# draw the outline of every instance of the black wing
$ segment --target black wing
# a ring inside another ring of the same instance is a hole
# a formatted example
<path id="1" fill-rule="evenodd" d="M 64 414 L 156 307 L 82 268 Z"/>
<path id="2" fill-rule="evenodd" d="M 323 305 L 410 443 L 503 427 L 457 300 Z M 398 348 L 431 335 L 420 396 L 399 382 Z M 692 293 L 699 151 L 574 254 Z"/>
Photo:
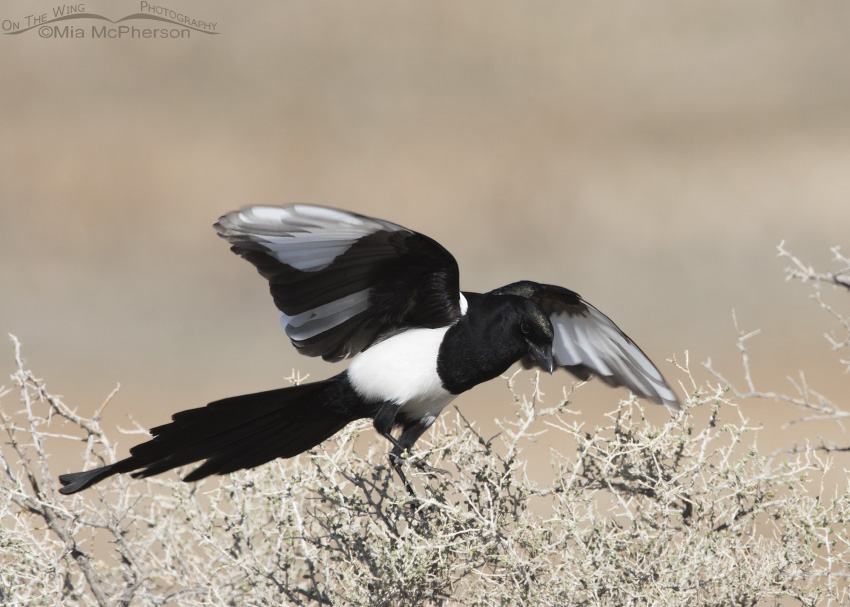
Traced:
<path id="1" fill-rule="evenodd" d="M 458 268 L 454 257 L 435 240 L 392 223 L 326 207 L 298 204 L 283 207 L 253 206 L 224 215 L 214 226 L 221 237 L 231 243 L 233 251 L 251 262 L 268 281 L 275 304 L 282 313 L 281 322 L 292 342 L 301 353 L 335 361 L 354 355 L 387 336 L 404 329 L 414 327 L 435 328 L 450 325 L 461 316 Z"/>
<path id="2" fill-rule="evenodd" d="M 663 404 L 673 410 L 680 410 L 682 405 L 657 368 L 641 349 L 604 314 L 581 298 L 577 293 L 559 286 L 540 284 L 529 281 L 520 281 L 495 290 L 491 294 L 511 294 L 526 297 L 535 302 L 550 318 L 554 331 L 553 351 L 556 364 L 565 368 L 581 379 L 587 379 L 592 373 L 610 386 L 625 386 L 635 394 L 658 404 Z M 522 363 L 527 367 L 535 365 L 535 360 L 526 357 Z"/>

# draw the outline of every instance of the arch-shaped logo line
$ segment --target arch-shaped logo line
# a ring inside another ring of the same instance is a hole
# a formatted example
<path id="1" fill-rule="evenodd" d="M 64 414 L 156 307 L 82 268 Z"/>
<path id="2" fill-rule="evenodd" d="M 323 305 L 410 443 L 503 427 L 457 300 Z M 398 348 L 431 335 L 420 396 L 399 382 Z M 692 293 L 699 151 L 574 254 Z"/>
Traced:
<path id="1" fill-rule="evenodd" d="M 62 21 L 77 19 L 93 19 L 104 20 L 109 22 L 115 24 L 130 20 L 154 20 L 169 23 L 173 25 L 207 34 L 217 35 L 220 32 L 212 32 L 195 27 L 173 20 L 158 16 L 146 15 L 142 13 L 132 14 L 115 21 L 101 15 L 90 13 L 80 13 L 69 15 L 61 16 L 45 22 L 36 24 L 26 28 L 9 32 L 5 32 L 6 35 L 15 35 L 23 33 L 35 28 Z"/>

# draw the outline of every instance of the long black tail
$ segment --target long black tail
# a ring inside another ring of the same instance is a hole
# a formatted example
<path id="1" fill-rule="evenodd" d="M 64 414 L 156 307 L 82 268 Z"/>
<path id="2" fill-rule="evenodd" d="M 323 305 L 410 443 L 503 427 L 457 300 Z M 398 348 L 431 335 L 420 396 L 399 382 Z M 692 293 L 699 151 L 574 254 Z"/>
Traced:
<path id="1" fill-rule="evenodd" d="M 203 464 L 186 476 L 184 480 L 195 481 L 213 474 L 225 474 L 238 470 L 257 466 L 277 458 L 293 457 L 319 444 L 356 419 L 365 416 L 344 373 L 327 380 L 220 400 L 203 407 L 175 413 L 171 423 L 153 428 L 151 432 L 154 438 L 131 449 L 129 457 L 116 463 L 88 471 L 62 475 L 60 493 L 71 494 L 82 490 L 115 474 L 135 471 L 132 477 L 141 478 L 161 473 L 176 467 L 204 460 Z"/>

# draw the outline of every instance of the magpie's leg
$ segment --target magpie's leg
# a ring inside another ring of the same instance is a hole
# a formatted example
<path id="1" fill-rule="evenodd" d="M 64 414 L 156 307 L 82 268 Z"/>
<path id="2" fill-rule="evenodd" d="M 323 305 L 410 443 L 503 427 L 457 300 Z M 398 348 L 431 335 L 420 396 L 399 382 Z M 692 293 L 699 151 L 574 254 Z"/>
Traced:
<path id="1" fill-rule="evenodd" d="M 412 447 L 421 436 L 436 420 L 436 416 L 426 415 L 412 422 L 405 423 L 403 431 L 398 440 L 399 441 L 393 441 L 395 445 L 391 455 L 400 458 L 405 451 L 412 453 Z M 452 475 L 448 470 L 433 467 L 427 464 L 424 459 L 418 459 L 411 463 L 422 471 L 428 473 L 433 474 L 438 473 Z"/>
<path id="2" fill-rule="evenodd" d="M 390 402 L 384 402 L 378 408 L 373 418 L 373 425 L 376 431 L 392 443 L 394 447 L 392 453 L 401 452 L 403 448 L 397 439 L 391 435 L 392 430 L 396 424 L 396 419 L 400 406 Z"/>
<path id="3" fill-rule="evenodd" d="M 393 444 L 393 449 L 389 455 L 391 465 L 401 479 L 407 491 L 413 498 L 419 499 L 401 468 L 401 461 L 400 454 L 406 449 L 392 436 L 391 432 L 395 424 L 396 417 L 400 406 L 394 403 L 384 402 L 379 406 L 373 419 L 373 425 L 378 433 L 380 434 Z"/>

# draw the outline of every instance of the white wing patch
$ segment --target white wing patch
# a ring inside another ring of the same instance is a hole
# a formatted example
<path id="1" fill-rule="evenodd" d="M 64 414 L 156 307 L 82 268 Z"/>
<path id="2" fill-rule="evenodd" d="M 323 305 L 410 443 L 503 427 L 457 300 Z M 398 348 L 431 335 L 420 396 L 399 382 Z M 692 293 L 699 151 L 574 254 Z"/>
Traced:
<path id="1" fill-rule="evenodd" d="M 399 227 L 382 221 L 370 219 L 334 209 L 304 205 L 293 205 L 286 207 L 254 206 L 236 213 L 232 224 L 226 225 L 228 229 L 251 234 L 254 240 L 263 244 L 276 260 L 302 271 L 318 271 L 328 267 L 337 257 L 344 253 L 359 239 L 381 230 L 393 230 Z"/>
<path id="2" fill-rule="evenodd" d="M 585 302 L 588 315 L 554 314 L 550 316 L 555 332 L 553 351 L 557 364 L 564 366 L 584 365 L 601 377 L 617 376 L 633 391 L 642 396 L 661 399 L 668 407 L 679 409 L 677 397 L 667 386 L 659 371 L 646 355 L 617 328 L 615 324 L 603 314 Z"/>
<path id="3" fill-rule="evenodd" d="M 324 332 L 338 325 L 359 313 L 368 309 L 370 289 L 361 291 L 330 302 L 291 317 L 281 312 L 281 323 L 290 338 L 299 341 L 306 340 Z"/>

